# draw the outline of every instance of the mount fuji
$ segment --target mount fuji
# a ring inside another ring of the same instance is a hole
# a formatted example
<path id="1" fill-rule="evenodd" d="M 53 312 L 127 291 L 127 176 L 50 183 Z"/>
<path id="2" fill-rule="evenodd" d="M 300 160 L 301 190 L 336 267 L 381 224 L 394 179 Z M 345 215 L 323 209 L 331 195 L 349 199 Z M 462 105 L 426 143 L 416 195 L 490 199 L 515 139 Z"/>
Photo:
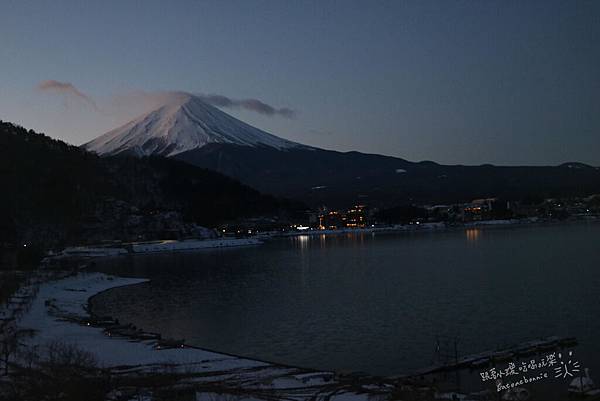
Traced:
<path id="1" fill-rule="evenodd" d="M 131 154 L 139 156 L 159 155 L 169 157 L 188 151 L 200 148 L 211 143 L 256 147 L 264 146 L 280 150 L 285 149 L 309 148 L 309 147 L 275 136 L 245 123 L 227 114 L 206 102 L 200 97 L 185 93 L 172 93 L 169 102 L 150 112 L 83 145 L 85 149 L 101 155 Z"/>
<path id="2" fill-rule="evenodd" d="M 301 200 L 310 205 L 348 205 L 359 202 L 382 207 L 411 203 L 452 203 L 487 197 L 497 197 L 515 200 L 534 197 L 582 196 L 600 192 L 600 169 L 580 163 L 567 163 L 557 166 L 495 166 L 487 164 L 478 166 L 442 165 L 430 161 L 414 162 L 395 157 L 355 152 L 341 152 L 321 149 L 286 140 L 251 126 L 231 116 L 194 95 L 178 93 L 166 103 L 148 113 L 83 145 L 85 149 L 103 156 L 132 155 L 137 157 L 160 156 L 177 159 L 199 167 L 220 172 L 265 193 Z"/>

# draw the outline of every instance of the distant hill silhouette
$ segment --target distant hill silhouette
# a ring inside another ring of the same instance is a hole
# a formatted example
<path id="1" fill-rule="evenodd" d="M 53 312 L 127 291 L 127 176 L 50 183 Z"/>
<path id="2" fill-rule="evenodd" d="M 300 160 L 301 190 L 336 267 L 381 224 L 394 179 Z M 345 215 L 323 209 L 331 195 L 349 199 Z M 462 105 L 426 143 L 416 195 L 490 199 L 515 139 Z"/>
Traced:
<path id="1" fill-rule="evenodd" d="M 390 207 L 407 204 L 450 203 L 469 201 L 476 198 L 497 197 L 512 200 L 588 195 L 600 192 L 600 169 L 581 163 L 565 163 L 559 166 L 503 166 L 483 165 L 479 166 L 443 165 L 428 161 L 412 162 L 400 158 L 359 152 L 341 152 L 318 149 L 275 149 L 271 147 L 252 147 L 227 144 L 212 143 L 199 148 L 177 154 L 173 157 L 194 165 L 220 172 L 264 192 L 286 197 L 299 199 L 313 205 L 323 204 L 343 206 L 358 202 L 373 206 Z"/>

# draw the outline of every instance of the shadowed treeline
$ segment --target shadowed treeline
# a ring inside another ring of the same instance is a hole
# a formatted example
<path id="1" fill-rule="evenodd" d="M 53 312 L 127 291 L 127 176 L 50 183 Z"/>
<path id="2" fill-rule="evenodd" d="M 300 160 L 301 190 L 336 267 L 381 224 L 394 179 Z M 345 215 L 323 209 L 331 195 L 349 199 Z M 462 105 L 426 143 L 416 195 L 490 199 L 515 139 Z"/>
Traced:
<path id="1" fill-rule="evenodd" d="M 154 224 L 153 216 L 166 215 L 169 224 L 195 223 L 210 227 L 227 220 L 256 215 L 273 214 L 290 210 L 290 204 L 254 190 L 220 174 L 172 160 L 160 158 L 101 158 L 76 147 L 9 123 L 0 122 L 0 184 L 3 189 L 0 199 L 0 245 L 4 247 L 29 246 L 55 247 L 84 240 L 86 234 L 92 233 L 105 239 L 119 239 L 120 232 L 126 233 L 127 225 L 133 220 L 146 219 Z"/>

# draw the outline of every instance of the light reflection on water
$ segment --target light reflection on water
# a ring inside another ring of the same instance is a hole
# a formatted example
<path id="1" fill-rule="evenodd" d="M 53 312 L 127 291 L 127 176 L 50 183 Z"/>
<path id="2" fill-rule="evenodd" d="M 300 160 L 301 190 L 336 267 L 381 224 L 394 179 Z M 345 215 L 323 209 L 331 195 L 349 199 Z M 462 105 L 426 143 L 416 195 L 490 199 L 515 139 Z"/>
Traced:
<path id="1" fill-rule="evenodd" d="M 488 229 L 482 228 L 433 233 L 407 233 L 399 235 L 303 236 L 273 241 L 259 247 L 132 257 L 101 263 L 100 269 L 153 279 L 150 283 L 111 290 L 96 297 L 94 305 L 100 313 L 112 315 L 150 331 L 160 331 L 168 337 L 183 338 L 193 344 L 231 353 L 303 366 L 384 374 L 399 374 L 429 365 L 433 360 L 435 339 L 440 335 L 459 337 L 461 354 L 486 350 L 532 338 L 555 335 L 578 337 L 580 343 L 579 356 L 583 365 L 600 375 L 600 305 L 597 301 L 600 258 L 600 224 Z"/>
<path id="2" fill-rule="evenodd" d="M 478 240 L 481 234 L 481 231 L 483 231 L 479 228 L 469 228 L 465 230 L 465 233 L 468 241 L 474 242 Z"/>
<path id="3" fill-rule="evenodd" d="M 309 236 L 307 235 L 300 235 L 296 237 L 295 238 L 295 239 L 298 243 L 301 250 L 304 250 L 308 248 Z"/>

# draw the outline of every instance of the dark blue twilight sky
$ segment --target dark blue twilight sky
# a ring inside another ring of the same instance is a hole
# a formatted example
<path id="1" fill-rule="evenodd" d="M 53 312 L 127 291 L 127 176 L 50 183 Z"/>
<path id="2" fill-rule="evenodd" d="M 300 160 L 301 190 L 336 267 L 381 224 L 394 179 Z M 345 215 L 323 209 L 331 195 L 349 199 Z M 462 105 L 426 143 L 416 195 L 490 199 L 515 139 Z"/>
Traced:
<path id="1" fill-rule="evenodd" d="M 175 90 L 224 95 L 236 98 L 255 98 L 276 107 L 290 107 L 297 112 L 294 119 L 279 115 L 269 116 L 245 110 L 226 110 L 240 119 L 285 138 L 327 148 L 381 153 L 416 160 L 433 160 L 444 163 L 553 164 L 576 160 L 600 166 L 600 1 L 224 1 L 1 1 L 0 6 L 0 119 L 16 122 L 78 145 L 142 113 L 145 106 L 135 94 L 166 90 Z M 55 80 L 75 85 L 60 91 L 35 89 L 44 80 Z"/>

